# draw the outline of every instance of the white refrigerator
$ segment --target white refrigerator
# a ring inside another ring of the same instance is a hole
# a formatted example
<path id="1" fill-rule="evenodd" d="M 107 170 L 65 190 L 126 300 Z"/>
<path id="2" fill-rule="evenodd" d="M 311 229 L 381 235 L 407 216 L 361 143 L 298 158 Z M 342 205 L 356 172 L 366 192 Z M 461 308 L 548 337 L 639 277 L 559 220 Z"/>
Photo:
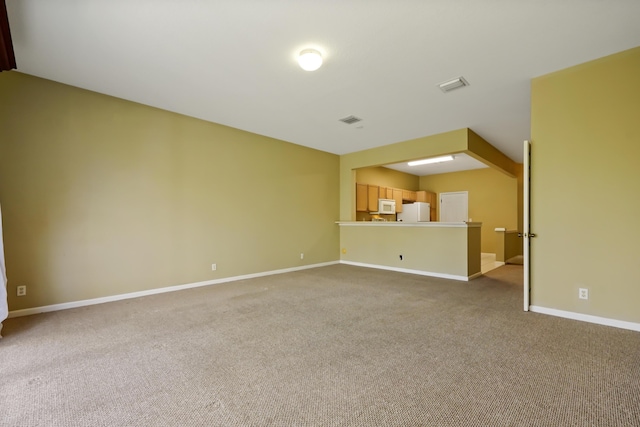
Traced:
<path id="1" fill-rule="evenodd" d="M 402 205 L 402 212 L 397 214 L 397 221 L 408 222 L 426 222 L 430 221 L 430 204 L 422 202 L 415 202 L 417 203 L 405 204 Z"/>

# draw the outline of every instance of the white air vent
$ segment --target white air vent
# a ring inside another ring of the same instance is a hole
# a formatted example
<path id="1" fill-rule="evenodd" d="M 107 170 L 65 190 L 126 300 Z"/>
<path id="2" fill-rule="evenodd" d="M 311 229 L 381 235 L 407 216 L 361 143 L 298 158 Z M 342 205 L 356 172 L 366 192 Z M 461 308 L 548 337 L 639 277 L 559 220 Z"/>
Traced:
<path id="1" fill-rule="evenodd" d="M 462 87 L 469 86 L 469 84 L 463 77 L 459 77 L 442 83 L 437 86 L 445 93 Z"/>
<path id="2" fill-rule="evenodd" d="M 350 115 L 350 116 L 339 119 L 341 121 L 345 123 L 350 125 L 351 124 L 356 123 L 360 121 L 362 121 L 362 119 L 352 115 Z"/>

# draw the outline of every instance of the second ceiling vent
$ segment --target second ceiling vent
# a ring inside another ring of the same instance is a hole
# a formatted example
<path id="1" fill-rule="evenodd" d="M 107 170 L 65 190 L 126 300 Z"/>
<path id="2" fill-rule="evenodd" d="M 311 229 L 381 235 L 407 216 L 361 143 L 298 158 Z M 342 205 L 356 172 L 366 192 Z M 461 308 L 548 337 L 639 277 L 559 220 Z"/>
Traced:
<path id="1" fill-rule="evenodd" d="M 339 119 L 339 121 L 343 122 L 350 125 L 351 124 L 356 123 L 360 121 L 362 121 L 362 119 L 352 115 Z"/>

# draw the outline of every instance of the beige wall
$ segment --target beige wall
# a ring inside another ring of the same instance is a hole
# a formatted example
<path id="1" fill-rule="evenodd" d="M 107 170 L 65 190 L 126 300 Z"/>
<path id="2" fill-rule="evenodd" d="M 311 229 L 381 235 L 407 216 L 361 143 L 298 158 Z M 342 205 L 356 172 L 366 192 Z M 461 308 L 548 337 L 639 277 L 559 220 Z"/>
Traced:
<path id="1" fill-rule="evenodd" d="M 54 304 L 337 260 L 339 256 L 339 227 L 333 222 L 339 218 L 339 160 L 338 156 L 13 72 L 0 73 L 0 130 L 0 200 L 3 212 L 10 310 Z M 27 285 L 27 297 L 15 298 L 17 285 Z M 211 263 L 217 263 L 218 271 L 211 271 Z"/>
<path id="2" fill-rule="evenodd" d="M 638 132 L 638 119 L 640 115 L 640 47 L 534 79 L 532 83 L 532 231 L 538 235 L 532 242 L 532 305 L 640 323 L 640 265 L 638 261 L 640 243 L 640 166 L 640 140 Z M 578 300 L 579 287 L 589 288 L 589 300 Z"/>
<path id="3" fill-rule="evenodd" d="M 491 168 L 473 170 L 420 177 L 420 189 L 434 192 L 438 194 L 445 192 L 468 191 L 469 203 L 469 217 L 475 222 L 482 222 L 481 241 L 481 252 L 496 253 L 498 236 L 494 230 L 498 227 L 504 227 L 508 229 L 516 229 L 518 225 L 518 180 Z"/>

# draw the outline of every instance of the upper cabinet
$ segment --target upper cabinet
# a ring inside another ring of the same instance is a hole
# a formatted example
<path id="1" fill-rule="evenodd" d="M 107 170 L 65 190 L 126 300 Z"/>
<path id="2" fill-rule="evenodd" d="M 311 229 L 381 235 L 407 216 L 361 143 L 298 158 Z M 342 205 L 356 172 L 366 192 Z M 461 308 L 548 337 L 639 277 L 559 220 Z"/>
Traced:
<path id="1" fill-rule="evenodd" d="M 368 185 L 356 183 L 356 212 L 368 212 Z"/>
<path id="2" fill-rule="evenodd" d="M 392 199 L 392 189 L 388 187 L 380 186 L 379 197 L 379 198 L 384 199 Z M 391 195 L 387 194 L 389 193 L 389 190 L 391 190 Z"/>
<path id="3" fill-rule="evenodd" d="M 371 185 L 356 183 L 356 212 L 374 212 L 378 210 L 378 200 L 380 197 L 381 187 L 373 185 Z M 386 186 L 385 189 L 385 196 L 386 194 Z"/>
<path id="4" fill-rule="evenodd" d="M 408 202 L 416 202 L 417 200 L 417 196 L 416 191 L 404 190 L 402 190 L 402 197 L 403 201 Z"/>
<path id="5" fill-rule="evenodd" d="M 435 193 L 433 193 L 421 190 L 416 192 L 416 201 L 418 202 L 422 202 L 431 203 L 431 194 L 435 195 Z"/>
<path id="6" fill-rule="evenodd" d="M 406 190 L 388 187 L 356 183 L 356 212 L 378 212 L 378 199 L 393 199 L 396 203 L 396 212 L 399 213 L 403 211 L 402 206 L 403 203 L 420 202 L 430 203 L 430 211 L 432 221 L 436 221 L 437 194 L 432 192 L 423 190 L 417 191 Z"/>
<path id="7" fill-rule="evenodd" d="M 403 190 L 399 189 L 392 189 L 392 197 L 395 201 L 396 207 L 396 213 L 400 213 L 403 212 L 402 205 L 402 198 Z"/>
<path id="8" fill-rule="evenodd" d="M 421 190 L 416 192 L 416 202 L 423 202 L 430 203 L 430 215 L 431 221 L 437 221 L 437 197 L 436 193 Z"/>
<path id="9" fill-rule="evenodd" d="M 379 192 L 380 188 L 377 186 L 372 185 L 368 185 L 368 210 L 369 212 L 373 212 L 378 211 L 378 206 Z"/>

